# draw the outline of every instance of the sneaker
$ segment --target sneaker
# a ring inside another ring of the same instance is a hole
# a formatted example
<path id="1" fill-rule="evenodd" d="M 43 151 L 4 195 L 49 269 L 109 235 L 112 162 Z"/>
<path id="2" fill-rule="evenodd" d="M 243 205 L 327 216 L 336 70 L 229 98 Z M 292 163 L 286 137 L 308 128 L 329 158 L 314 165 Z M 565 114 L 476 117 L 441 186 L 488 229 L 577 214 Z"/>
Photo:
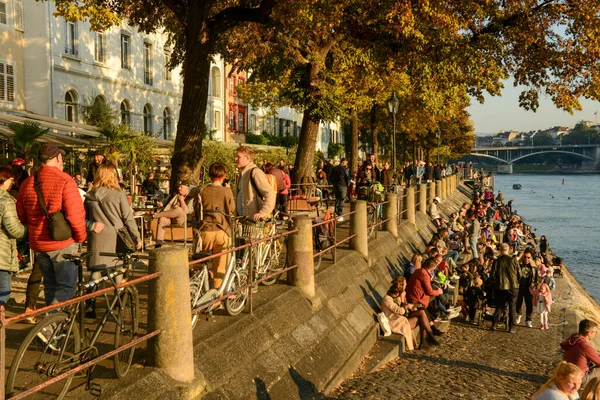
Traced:
<path id="1" fill-rule="evenodd" d="M 457 275 L 455 274 L 451 276 L 450 279 L 450 280 L 455 281 L 459 281 L 460 279 L 461 278 Z"/>
<path id="2" fill-rule="evenodd" d="M 453 311 L 449 311 L 448 315 L 448 319 L 453 319 L 459 316 L 460 315 L 460 311 L 452 310 Z"/>
<path id="3" fill-rule="evenodd" d="M 455 289 L 455 286 L 454 286 L 450 284 L 447 285 L 448 289 L 452 289 L 451 290 Z"/>
<path id="4" fill-rule="evenodd" d="M 547 322 L 545 325 L 545 328 L 543 329 L 549 329 L 549 326 Z"/>
<path id="5" fill-rule="evenodd" d="M 541 330 L 545 329 L 545 325 L 544 324 L 540 324 L 540 328 Z"/>
<path id="6" fill-rule="evenodd" d="M 528 321 L 527 320 L 526 325 L 528 328 L 532 328 L 533 327 L 532 322 L 533 321 Z"/>
<path id="7" fill-rule="evenodd" d="M 58 351 L 60 349 L 56 345 L 60 335 L 53 337 L 53 334 L 56 329 L 56 325 L 52 324 L 45 327 L 37 333 L 37 337 L 45 344 L 47 344 L 50 349 L 54 351 Z"/>
<path id="8" fill-rule="evenodd" d="M 512 334 L 516 333 L 516 329 L 515 327 L 511 327 L 509 330 L 509 333 L 514 333 Z"/>
<path id="9" fill-rule="evenodd" d="M 515 324 L 520 324 L 522 317 L 522 315 L 518 315 L 516 319 Z"/>
<path id="10" fill-rule="evenodd" d="M 38 321 L 37 317 L 33 316 L 32 316 L 22 320 L 26 323 L 31 324 L 36 324 Z M 25 312 L 30 312 L 35 310 L 35 308 L 30 307 L 26 307 Z"/>
<path id="11" fill-rule="evenodd" d="M 344 217 L 338 217 L 337 220 L 337 222 L 343 222 L 345 221 Z"/>

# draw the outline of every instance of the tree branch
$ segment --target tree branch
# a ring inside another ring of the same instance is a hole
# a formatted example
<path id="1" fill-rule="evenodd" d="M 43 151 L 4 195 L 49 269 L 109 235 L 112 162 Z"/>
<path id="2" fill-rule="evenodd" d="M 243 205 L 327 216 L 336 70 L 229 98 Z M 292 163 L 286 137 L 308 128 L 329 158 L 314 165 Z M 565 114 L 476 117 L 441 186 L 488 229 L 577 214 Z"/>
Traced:
<path id="1" fill-rule="evenodd" d="M 213 32 L 223 32 L 242 23 L 248 22 L 252 22 L 264 24 L 269 21 L 273 9 L 276 4 L 276 0 L 262 0 L 259 7 L 250 8 L 244 7 L 230 7 L 225 9 L 217 14 L 209 20 L 209 29 Z"/>
<path id="2" fill-rule="evenodd" d="M 186 6 L 182 0 L 163 0 L 164 5 L 172 11 L 174 15 L 181 25 L 182 27 L 186 26 L 186 15 L 187 13 Z"/>

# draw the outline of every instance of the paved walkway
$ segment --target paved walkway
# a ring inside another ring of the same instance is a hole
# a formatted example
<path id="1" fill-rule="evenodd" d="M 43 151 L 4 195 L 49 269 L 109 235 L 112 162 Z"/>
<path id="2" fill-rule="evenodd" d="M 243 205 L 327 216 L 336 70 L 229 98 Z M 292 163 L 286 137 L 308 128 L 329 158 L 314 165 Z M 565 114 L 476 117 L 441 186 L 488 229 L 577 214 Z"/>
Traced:
<path id="1" fill-rule="evenodd" d="M 534 329 L 530 329 L 521 324 L 515 333 L 488 330 L 491 323 L 487 320 L 484 328 L 471 325 L 459 318 L 454 320 L 448 334 L 441 338 L 442 346 L 407 353 L 375 373 L 350 379 L 333 392 L 330 397 L 340 399 L 478 399 L 530 399 L 532 395 L 547 379 L 562 356 L 558 345 L 563 336 L 563 321 L 566 308 L 572 307 L 571 284 L 564 279 L 557 277 L 557 287 L 553 293 L 555 301 L 550 318 L 550 330 L 540 330 L 538 313 L 533 314 Z"/>

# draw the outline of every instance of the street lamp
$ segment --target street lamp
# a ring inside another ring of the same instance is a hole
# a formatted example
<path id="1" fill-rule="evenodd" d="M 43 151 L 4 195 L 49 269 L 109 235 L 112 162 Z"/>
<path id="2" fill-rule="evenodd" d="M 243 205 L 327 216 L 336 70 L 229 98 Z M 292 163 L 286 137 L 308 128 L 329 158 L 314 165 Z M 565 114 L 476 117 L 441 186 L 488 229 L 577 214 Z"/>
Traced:
<path id="1" fill-rule="evenodd" d="M 286 120 L 285 127 L 285 138 L 286 156 L 289 155 L 289 131 L 290 125 L 291 125 L 289 120 Z"/>
<path id="2" fill-rule="evenodd" d="M 395 138 L 396 134 L 396 114 L 398 110 L 399 106 L 399 100 L 396 96 L 394 90 L 391 97 L 388 101 L 388 105 L 389 111 L 392 115 L 393 119 L 393 123 L 392 146 L 392 167 L 395 171 L 397 167 L 396 162 L 396 142 Z"/>
<path id="3" fill-rule="evenodd" d="M 439 168 L 440 162 L 440 145 L 441 133 L 438 127 L 436 134 L 437 142 L 437 164 Z"/>

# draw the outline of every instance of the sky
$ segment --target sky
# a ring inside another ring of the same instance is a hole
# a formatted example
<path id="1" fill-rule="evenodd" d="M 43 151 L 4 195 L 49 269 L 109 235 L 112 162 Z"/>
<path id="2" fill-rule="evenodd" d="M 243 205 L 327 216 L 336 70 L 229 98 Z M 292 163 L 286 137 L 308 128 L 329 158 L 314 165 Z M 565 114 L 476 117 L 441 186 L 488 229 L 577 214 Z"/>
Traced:
<path id="1" fill-rule="evenodd" d="M 513 86 L 511 81 L 507 81 L 501 97 L 486 96 L 485 103 L 481 104 L 472 99 L 472 105 L 467 109 L 475 126 L 475 133 L 480 136 L 511 130 L 522 132 L 550 128 L 556 126 L 573 126 L 581 120 L 596 121 L 595 113 L 597 110 L 600 117 L 600 102 L 583 99 L 580 100 L 583 110 L 572 115 L 556 108 L 549 97 L 540 97 L 538 112 L 527 111 L 519 107 L 518 97 L 522 89 Z"/>

